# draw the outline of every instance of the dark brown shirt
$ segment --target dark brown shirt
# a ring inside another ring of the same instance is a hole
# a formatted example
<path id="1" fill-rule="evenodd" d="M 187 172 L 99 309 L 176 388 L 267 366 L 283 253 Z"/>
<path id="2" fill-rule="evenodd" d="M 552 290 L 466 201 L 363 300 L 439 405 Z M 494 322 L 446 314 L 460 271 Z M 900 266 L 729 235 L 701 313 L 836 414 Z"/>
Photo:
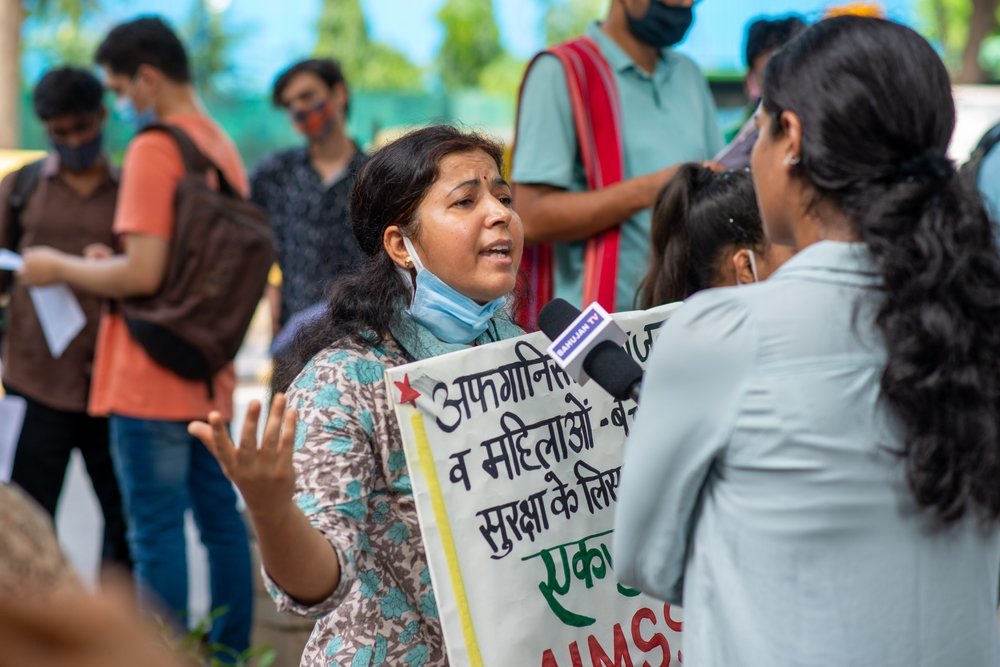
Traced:
<path id="1" fill-rule="evenodd" d="M 51 356 L 28 291 L 15 278 L 10 286 L 9 326 L 0 348 L 0 358 L 3 362 L 3 382 L 5 386 L 53 409 L 86 412 L 96 338 L 103 300 L 74 289 L 87 320 L 85 327 L 57 360 Z M 58 157 L 49 155 L 37 185 L 20 214 L 21 236 L 15 252 L 31 246 L 44 245 L 79 256 L 87 245 L 97 243 L 111 246 L 113 241 L 112 226 L 118 187 L 117 171 L 109 168 L 104 179 L 92 193 L 83 197 L 59 175 Z M 11 247 L 11 233 L 9 200 L 14 180 L 13 172 L 0 183 L 0 247 Z"/>

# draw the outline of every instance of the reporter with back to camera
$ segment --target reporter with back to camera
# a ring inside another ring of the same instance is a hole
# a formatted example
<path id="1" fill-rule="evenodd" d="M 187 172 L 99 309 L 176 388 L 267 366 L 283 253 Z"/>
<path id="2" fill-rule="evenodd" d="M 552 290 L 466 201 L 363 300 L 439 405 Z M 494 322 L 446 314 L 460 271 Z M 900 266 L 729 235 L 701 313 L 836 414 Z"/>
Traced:
<path id="1" fill-rule="evenodd" d="M 945 153 L 956 118 L 947 72 L 928 42 L 908 28 L 882 20 L 842 17 L 815 24 L 776 54 L 767 67 L 751 169 L 768 237 L 799 251 L 764 283 L 695 294 L 665 325 L 652 357 L 622 472 L 614 544 L 616 571 L 622 582 L 685 608 L 684 662 L 695 667 L 750 665 L 996 666 L 1000 661 L 996 611 L 1000 552 L 1000 268 L 993 229 L 977 196 L 962 185 Z"/>

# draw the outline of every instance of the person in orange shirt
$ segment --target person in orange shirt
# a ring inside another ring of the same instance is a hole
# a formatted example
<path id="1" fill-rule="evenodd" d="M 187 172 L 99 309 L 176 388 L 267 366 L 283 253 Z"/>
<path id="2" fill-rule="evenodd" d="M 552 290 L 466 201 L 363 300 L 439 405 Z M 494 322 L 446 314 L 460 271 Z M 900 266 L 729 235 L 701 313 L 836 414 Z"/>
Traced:
<path id="1" fill-rule="evenodd" d="M 184 524 L 185 510 L 191 509 L 208 553 L 213 610 L 224 610 L 214 623 L 208 639 L 238 653 L 248 648 L 252 609 L 252 580 L 246 527 L 238 511 L 235 492 L 210 453 L 186 432 L 187 423 L 217 411 L 230 420 L 235 376 L 231 365 L 216 374 L 211 394 L 203 382 L 187 380 L 154 362 L 131 336 L 122 317 L 112 312 L 102 318 L 97 345 L 89 409 L 93 414 L 109 415 L 113 454 L 124 497 L 129 524 L 129 538 L 143 607 L 167 609 L 181 626 L 188 621 L 188 585 Z M 139 134 L 130 144 L 125 156 L 113 230 L 124 239 L 124 252 L 114 255 L 108 248 L 101 258 L 74 256 L 45 247 L 27 248 L 21 278 L 26 284 L 43 285 L 61 282 L 112 300 L 155 294 L 164 280 L 174 223 L 174 196 L 185 170 L 177 143 L 163 131 Z M 247 178 L 239 153 L 224 131 L 206 115 L 192 86 L 187 56 L 179 39 L 159 17 L 145 17 L 116 26 L 99 46 L 94 60 L 104 69 L 107 87 L 117 96 L 117 112 L 139 129 L 155 121 L 182 129 L 245 197 L 248 190 Z"/>

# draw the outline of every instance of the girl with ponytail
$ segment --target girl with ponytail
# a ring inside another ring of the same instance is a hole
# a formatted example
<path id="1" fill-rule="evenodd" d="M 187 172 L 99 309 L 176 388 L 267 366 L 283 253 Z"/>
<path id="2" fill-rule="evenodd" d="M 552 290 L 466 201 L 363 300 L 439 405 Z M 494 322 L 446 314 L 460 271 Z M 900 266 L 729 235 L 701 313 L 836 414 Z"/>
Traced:
<path id="1" fill-rule="evenodd" d="M 752 283 L 765 279 L 792 254 L 790 248 L 771 244 L 765 237 L 750 177 L 746 171 L 717 172 L 695 163 L 689 163 L 681 166 L 657 197 L 652 216 L 650 241 L 651 251 L 649 268 L 638 289 L 637 306 L 643 309 L 685 299 L 695 293 L 708 288 Z"/>
<path id="2" fill-rule="evenodd" d="M 907 27 L 874 18 L 840 17 L 819 22 L 773 55 L 765 73 L 758 139 L 750 165 L 767 238 L 799 251 L 765 283 L 744 288 L 709 290 L 692 298 L 665 324 L 647 369 L 639 410 L 625 452 L 616 517 L 614 568 L 622 582 L 685 607 L 685 665 L 956 665 L 982 667 L 1000 665 L 1000 643 L 996 615 L 1000 559 L 1000 266 L 993 228 L 977 195 L 962 183 L 946 153 L 956 117 L 947 72 L 928 42 Z"/>

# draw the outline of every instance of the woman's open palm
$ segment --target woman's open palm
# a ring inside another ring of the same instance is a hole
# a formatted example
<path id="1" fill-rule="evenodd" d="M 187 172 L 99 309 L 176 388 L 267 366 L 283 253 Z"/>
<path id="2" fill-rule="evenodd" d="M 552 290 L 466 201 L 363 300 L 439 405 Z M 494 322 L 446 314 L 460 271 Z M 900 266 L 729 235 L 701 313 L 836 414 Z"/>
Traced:
<path id="1" fill-rule="evenodd" d="M 218 461 L 225 474 L 238 488 L 252 514 L 261 514 L 284 506 L 294 493 L 295 475 L 292 463 L 293 444 L 297 418 L 296 410 L 286 408 L 286 397 L 279 393 L 274 396 L 259 447 L 257 441 L 257 432 L 261 409 L 260 401 L 252 401 L 247 409 L 238 448 L 232 441 L 220 414 L 214 411 L 209 414 L 208 422 L 194 421 L 187 429 L 208 448 Z"/>

